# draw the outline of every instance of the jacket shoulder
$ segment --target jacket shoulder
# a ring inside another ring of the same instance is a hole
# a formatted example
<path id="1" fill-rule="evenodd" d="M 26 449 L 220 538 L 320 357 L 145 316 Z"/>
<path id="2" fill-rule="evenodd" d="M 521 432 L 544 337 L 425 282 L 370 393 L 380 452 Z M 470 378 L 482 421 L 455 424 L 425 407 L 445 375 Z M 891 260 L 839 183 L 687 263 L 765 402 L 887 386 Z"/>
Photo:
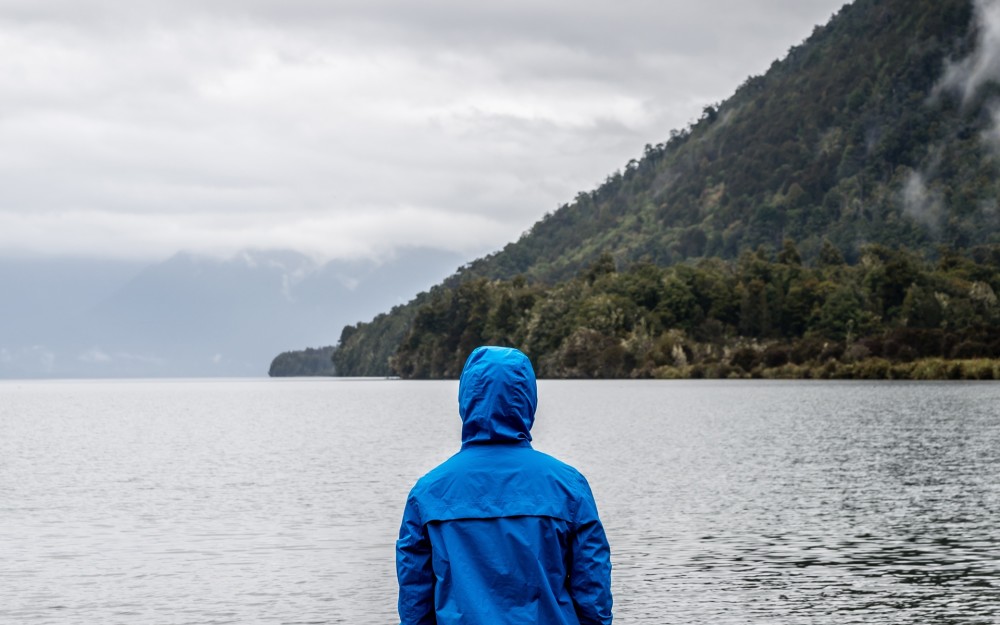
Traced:
<path id="1" fill-rule="evenodd" d="M 492 453 L 499 450 L 484 447 L 469 449 L 460 451 L 432 469 L 417 480 L 411 492 L 418 493 L 439 482 L 452 479 L 456 476 L 476 471 L 507 470 L 513 469 L 524 473 L 535 473 L 541 470 L 545 475 L 564 480 L 569 484 L 579 483 L 586 485 L 586 478 L 574 467 L 546 453 L 530 448 L 507 449 L 500 453 Z"/>
<path id="2" fill-rule="evenodd" d="M 549 455 L 530 448 L 493 448 L 485 447 L 464 449 L 420 478 L 411 490 L 409 504 L 419 510 L 423 522 L 461 518 L 478 518 L 532 515 L 550 516 L 572 521 L 581 502 L 590 497 L 590 488 L 582 474 L 573 467 Z"/>

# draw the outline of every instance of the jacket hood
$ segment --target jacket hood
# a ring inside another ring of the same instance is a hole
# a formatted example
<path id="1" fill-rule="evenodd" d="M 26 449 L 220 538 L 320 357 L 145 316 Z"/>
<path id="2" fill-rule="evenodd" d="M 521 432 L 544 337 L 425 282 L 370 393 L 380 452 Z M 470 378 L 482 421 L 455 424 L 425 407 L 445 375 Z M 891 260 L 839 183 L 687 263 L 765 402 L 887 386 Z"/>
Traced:
<path id="1" fill-rule="evenodd" d="M 535 375 L 529 359 L 518 349 L 487 346 L 476 348 L 469 356 L 462 372 L 459 387 L 459 411 L 463 422 L 462 433 L 462 444 L 527 442 L 531 440 L 530 430 L 533 424 L 537 403 L 537 389 Z"/>

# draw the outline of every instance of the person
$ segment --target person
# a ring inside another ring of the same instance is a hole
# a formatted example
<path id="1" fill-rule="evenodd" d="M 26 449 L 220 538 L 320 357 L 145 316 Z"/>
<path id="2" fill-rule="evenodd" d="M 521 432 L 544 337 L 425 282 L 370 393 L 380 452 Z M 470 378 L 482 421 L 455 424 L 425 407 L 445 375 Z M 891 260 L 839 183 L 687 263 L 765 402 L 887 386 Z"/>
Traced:
<path id="1" fill-rule="evenodd" d="M 508 624 L 573 625 L 611 624 L 612 610 L 610 549 L 588 482 L 576 469 L 532 448 L 530 433 L 537 405 L 536 379 L 529 359 L 517 349 L 487 346 L 475 349 L 468 358 L 459 382 L 459 410 L 462 421 L 462 444 L 459 452 L 418 480 L 407 498 L 396 548 L 400 625 L 499 625 Z"/>

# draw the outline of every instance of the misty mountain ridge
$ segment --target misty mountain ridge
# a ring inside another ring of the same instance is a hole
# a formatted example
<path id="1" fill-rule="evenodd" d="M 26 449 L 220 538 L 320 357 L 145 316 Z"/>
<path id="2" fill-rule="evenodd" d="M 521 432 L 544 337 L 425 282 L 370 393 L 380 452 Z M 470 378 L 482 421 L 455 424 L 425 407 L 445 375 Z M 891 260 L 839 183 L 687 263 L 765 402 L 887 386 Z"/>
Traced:
<path id="1" fill-rule="evenodd" d="M 607 177 L 602 186 L 584 192 L 535 224 L 524 236 L 494 254 L 474 261 L 459 277 L 511 278 L 517 273 L 547 281 L 568 279 L 607 251 L 624 263 L 645 260 L 663 266 L 703 257 L 737 258 L 742 251 L 764 245 L 778 249 L 786 237 L 794 240 L 807 261 L 816 258 L 825 238 L 855 261 L 866 244 L 902 245 L 932 252 L 940 245 L 959 248 L 1000 242 L 998 159 L 1000 144 L 1000 3 L 968 0 L 858 0 L 846 6 L 763 75 L 749 77 L 726 101 L 705 107 L 699 119 L 660 143 L 647 145 L 641 155 Z"/>
<path id="2" fill-rule="evenodd" d="M 515 317 L 469 300 L 465 293 L 478 281 L 525 281 L 557 290 L 597 266 L 624 269 L 644 265 L 666 268 L 720 260 L 735 264 L 754 254 L 764 259 L 782 250 L 809 265 L 834 257 L 855 265 L 872 246 L 908 250 L 932 260 L 947 251 L 986 252 L 1000 240 L 1000 3 L 983 0 L 858 0 L 844 7 L 762 75 L 749 77 L 726 101 L 704 107 L 701 117 L 684 129 L 671 131 L 667 140 L 651 145 L 594 189 L 581 192 L 501 250 L 467 264 L 432 291 L 433 297 L 422 297 L 366 323 L 345 329 L 334 359 L 343 375 L 383 375 L 394 372 L 390 362 L 403 342 L 411 346 L 415 370 L 438 370 L 423 361 L 440 357 L 440 350 L 426 347 L 445 335 L 463 345 L 489 339 L 470 327 L 448 328 L 466 316 L 477 321 L 487 315 L 494 330 Z M 634 328 L 601 339 L 620 347 Z M 569 331 L 588 329 L 583 312 Z M 546 315 L 528 318 L 536 331 Z M 737 323 L 724 332 L 741 332 Z M 821 294 L 813 307 L 825 304 Z"/>
<path id="3" fill-rule="evenodd" d="M 463 259 L 452 252 L 416 248 L 401 251 L 390 260 L 332 260 L 324 263 L 294 251 L 247 250 L 225 259 L 181 252 L 162 262 L 146 265 L 131 262 L 79 260 L 0 261 L 0 291 L 11 295 L 0 316 L 0 375 L 10 377 L 264 376 L 273 354 L 289 347 L 334 343 L 344 325 L 403 302 L 455 270 Z"/>

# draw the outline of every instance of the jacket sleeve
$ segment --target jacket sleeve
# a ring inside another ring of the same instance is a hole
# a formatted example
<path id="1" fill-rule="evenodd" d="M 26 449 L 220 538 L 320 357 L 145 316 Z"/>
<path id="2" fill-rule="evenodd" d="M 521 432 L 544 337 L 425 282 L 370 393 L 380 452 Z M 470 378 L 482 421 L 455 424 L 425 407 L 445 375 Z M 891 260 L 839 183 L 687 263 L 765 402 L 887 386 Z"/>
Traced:
<path id="1" fill-rule="evenodd" d="M 436 621 L 434 606 L 434 586 L 435 580 L 431 562 L 431 549 L 425 528 L 420 520 L 418 509 L 411 492 L 406 505 L 396 546 L 396 563 L 399 588 L 398 610 L 402 625 L 434 625 Z"/>
<path id="2" fill-rule="evenodd" d="M 589 486 L 584 478 L 582 487 L 583 493 L 576 516 L 575 528 L 572 544 L 572 561 L 569 573 L 569 588 L 579 620 L 581 625 L 610 625 L 612 621 L 611 569 L 610 550 L 603 526 L 598 516 L 596 504 Z"/>

